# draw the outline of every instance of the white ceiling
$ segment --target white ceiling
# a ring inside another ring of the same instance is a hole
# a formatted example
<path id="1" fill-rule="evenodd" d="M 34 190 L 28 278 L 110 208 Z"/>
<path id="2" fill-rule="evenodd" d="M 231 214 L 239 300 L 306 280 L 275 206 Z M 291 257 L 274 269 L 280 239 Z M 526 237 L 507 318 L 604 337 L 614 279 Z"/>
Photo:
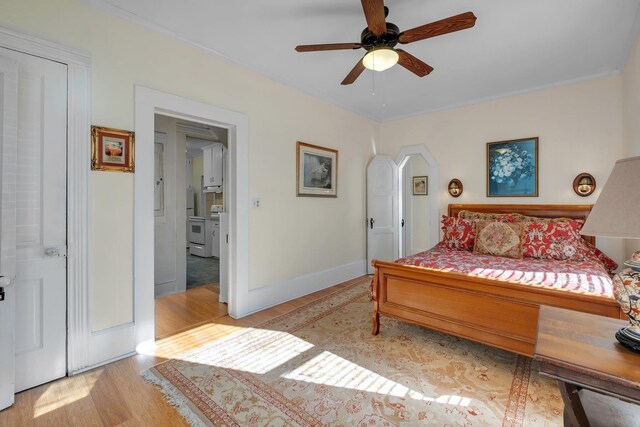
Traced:
<path id="1" fill-rule="evenodd" d="M 421 79 L 398 65 L 383 72 L 365 71 L 353 85 L 341 87 L 340 83 L 363 54 L 364 50 L 297 53 L 293 48 L 299 44 L 360 42 L 360 33 L 366 25 L 360 2 L 356 0 L 246 0 L 242 1 L 186 0 L 84 0 L 107 10 L 181 39 L 276 80 L 378 121 L 385 121 L 528 91 L 554 85 L 612 74 L 623 68 L 638 29 L 640 0 L 385 0 L 390 12 L 387 20 L 399 26 L 401 31 L 467 11 L 473 11 L 478 18 L 474 28 L 402 46 L 405 50 L 434 67 L 434 72 Z"/>

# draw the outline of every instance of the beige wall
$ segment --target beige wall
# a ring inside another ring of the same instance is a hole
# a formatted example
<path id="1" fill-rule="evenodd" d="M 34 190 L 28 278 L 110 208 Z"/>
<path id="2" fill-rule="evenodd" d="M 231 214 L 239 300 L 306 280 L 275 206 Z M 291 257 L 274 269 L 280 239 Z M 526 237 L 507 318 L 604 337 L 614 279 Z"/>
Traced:
<path id="1" fill-rule="evenodd" d="M 134 128 L 134 88 L 137 84 L 246 114 L 249 118 L 249 196 L 261 198 L 261 208 L 249 210 L 249 286 L 255 288 L 366 259 L 364 222 L 365 212 L 365 167 L 377 138 L 378 124 L 196 49 L 102 12 L 76 0 L 43 1 L 33 0 L 3 0 L 0 25 L 88 52 L 92 55 L 92 124 L 130 130 Z M 133 269 L 133 175 L 93 172 L 91 178 L 92 261 L 91 286 L 94 311 L 94 329 L 100 329 L 132 321 Z M 297 140 L 339 149 L 338 199 L 295 197 L 295 148 Z"/>
<path id="2" fill-rule="evenodd" d="M 631 52 L 623 74 L 623 95 L 624 121 L 624 139 L 625 157 L 640 156 L 640 34 L 635 42 Z M 634 251 L 640 250 L 640 240 L 628 240 L 626 246 L 626 252 L 627 258 Z"/>
<path id="3" fill-rule="evenodd" d="M 402 146 L 424 143 L 440 165 L 440 211 L 445 214 L 448 203 L 565 203 L 574 204 L 595 202 L 597 194 L 582 199 L 572 191 L 572 181 L 579 172 L 591 172 L 599 183 L 605 183 L 615 161 L 623 154 L 621 89 L 622 81 L 620 75 L 606 78 L 534 92 L 460 108 L 418 116 L 381 125 L 381 153 L 395 156 Z M 539 136 L 539 198 L 486 198 L 486 142 Z M 622 243 L 599 238 L 599 245 L 619 261 L 623 256 Z M 446 191 L 446 185 L 452 177 L 463 181 L 464 194 L 454 200 Z"/>
<path id="4" fill-rule="evenodd" d="M 623 93 L 624 117 L 624 130 L 625 156 L 640 156 L 640 35 L 636 41 L 632 49 L 627 63 L 624 69 L 623 78 Z"/>
<path id="5" fill-rule="evenodd" d="M 97 331 L 117 325 L 133 322 L 133 293 L 132 282 L 133 260 L 132 256 L 133 236 L 133 173 L 92 172 L 91 193 L 91 258 L 92 302 L 92 330 Z"/>

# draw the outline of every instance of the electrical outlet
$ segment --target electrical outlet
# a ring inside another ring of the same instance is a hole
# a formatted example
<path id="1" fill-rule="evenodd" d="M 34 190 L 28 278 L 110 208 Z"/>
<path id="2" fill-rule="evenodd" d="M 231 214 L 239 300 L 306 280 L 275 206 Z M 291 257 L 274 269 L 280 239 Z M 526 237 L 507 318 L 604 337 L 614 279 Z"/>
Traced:
<path id="1" fill-rule="evenodd" d="M 260 206 L 260 199 L 258 198 L 253 198 L 252 201 L 252 208 L 259 208 Z"/>

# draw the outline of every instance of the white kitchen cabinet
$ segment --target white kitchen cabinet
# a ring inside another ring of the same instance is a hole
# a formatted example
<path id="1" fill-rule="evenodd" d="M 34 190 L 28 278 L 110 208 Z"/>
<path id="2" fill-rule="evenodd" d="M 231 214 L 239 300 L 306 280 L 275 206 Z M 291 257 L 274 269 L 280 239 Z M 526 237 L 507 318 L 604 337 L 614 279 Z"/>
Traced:
<path id="1" fill-rule="evenodd" d="M 209 146 L 203 147 L 203 175 L 204 177 L 203 184 L 207 191 L 219 193 L 223 191 L 225 168 L 225 147 L 220 143 L 216 143 Z"/>

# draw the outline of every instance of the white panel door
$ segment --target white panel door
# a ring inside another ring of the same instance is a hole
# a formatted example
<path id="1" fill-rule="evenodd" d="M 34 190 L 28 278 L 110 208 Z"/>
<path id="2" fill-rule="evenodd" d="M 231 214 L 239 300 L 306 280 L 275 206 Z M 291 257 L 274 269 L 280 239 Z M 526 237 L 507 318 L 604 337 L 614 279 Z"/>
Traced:
<path id="1" fill-rule="evenodd" d="M 154 213 L 156 217 L 160 217 L 164 216 L 165 207 L 164 196 L 164 144 L 156 142 L 154 150 L 154 180 L 155 184 L 154 191 Z"/>
<path id="2" fill-rule="evenodd" d="M 229 217 L 227 212 L 220 212 L 220 245 L 219 268 L 220 272 L 219 277 L 220 282 L 219 293 L 219 303 L 229 303 L 229 274 L 228 270 L 229 244 Z"/>
<path id="3" fill-rule="evenodd" d="M 17 144 L 16 221 L 15 336 L 15 388 L 16 392 L 59 378 L 66 374 L 66 179 L 67 65 L 0 48 L 0 56 L 15 59 L 18 63 L 17 100 L 18 112 Z"/>
<path id="4" fill-rule="evenodd" d="M 12 281 L 15 277 L 16 257 L 16 235 L 15 231 L 16 213 L 15 205 L 16 195 L 16 182 L 17 118 L 17 80 L 18 62 L 14 59 L 0 54 L 0 289 L 0 336 L 0 410 L 12 405 L 14 401 L 15 385 L 15 342 L 14 338 L 15 312 L 15 295 Z"/>
<path id="5" fill-rule="evenodd" d="M 371 264 L 372 259 L 394 261 L 398 256 L 398 167 L 390 156 L 379 155 L 374 157 L 367 168 L 367 247 L 368 269 L 369 274 L 374 273 Z"/>

